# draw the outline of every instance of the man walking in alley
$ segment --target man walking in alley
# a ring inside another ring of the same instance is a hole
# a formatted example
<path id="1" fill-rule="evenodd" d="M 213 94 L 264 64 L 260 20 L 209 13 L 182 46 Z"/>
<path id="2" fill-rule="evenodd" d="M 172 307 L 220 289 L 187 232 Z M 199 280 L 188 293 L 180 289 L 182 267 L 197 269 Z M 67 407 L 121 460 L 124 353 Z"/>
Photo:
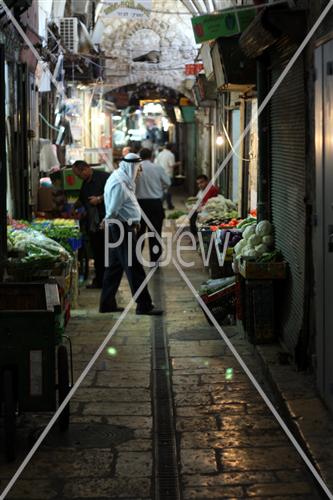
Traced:
<path id="1" fill-rule="evenodd" d="M 141 158 L 133 153 L 129 153 L 121 161 L 118 168 L 110 177 L 105 185 L 104 196 L 106 212 L 105 222 L 109 227 L 109 240 L 115 245 L 109 248 L 109 264 L 105 270 L 99 309 L 101 313 L 122 311 L 124 309 L 117 306 L 116 295 L 124 272 L 125 272 L 133 295 L 138 291 L 146 277 L 145 272 L 136 255 L 137 234 L 141 217 L 141 210 L 135 195 L 135 180 L 140 168 Z M 147 286 L 145 286 L 136 300 L 137 304 L 136 314 L 160 315 L 164 312 L 154 308 Z"/>
<path id="2" fill-rule="evenodd" d="M 158 237 L 149 237 L 150 262 L 157 262 L 162 254 L 162 250 L 159 238 L 161 238 L 162 228 L 164 216 L 163 201 L 163 192 L 165 188 L 169 189 L 171 182 L 170 178 L 162 167 L 152 162 L 152 151 L 145 148 L 140 151 L 140 156 L 142 160 L 142 173 L 137 179 L 136 193 L 139 204 L 143 211 L 150 221 Z M 143 217 L 141 218 L 140 229 L 138 233 L 138 238 L 146 232 L 147 225 Z M 149 227 L 147 231 L 153 231 Z"/>
<path id="3" fill-rule="evenodd" d="M 170 185 L 171 185 L 174 173 L 174 169 L 176 164 L 175 156 L 172 151 L 172 143 L 166 143 L 162 151 L 158 154 L 156 158 L 155 163 L 161 166 L 170 179 Z M 167 209 L 173 209 L 174 207 L 172 203 L 170 188 L 165 191 L 165 197 L 167 204 Z"/>
<path id="4" fill-rule="evenodd" d="M 76 161 L 72 167 L 74 174 L 78 177 L 83 180 L 78 201 L 86 209 L 86 227 L 94 260 L 95 273 L 95 277 L 90 285 L 87 285 L 87 288 L 102 288 L 104 269 L 104 232 L 101 228 L 100 225 L 105 216 L 104 195 L 104 187 L 110 174 L 106 172 L 98 171 L 93 170 L 85 161 Z"/>

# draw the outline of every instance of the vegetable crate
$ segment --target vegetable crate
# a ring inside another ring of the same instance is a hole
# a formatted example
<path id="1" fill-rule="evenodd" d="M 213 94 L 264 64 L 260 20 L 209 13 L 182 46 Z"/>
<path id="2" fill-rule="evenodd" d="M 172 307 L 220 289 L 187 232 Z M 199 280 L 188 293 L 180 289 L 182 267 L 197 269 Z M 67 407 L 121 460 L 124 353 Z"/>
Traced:
<path id="1" fill-rule="evenodd" d="M 216 321 L 220 323 L 229 315 L 235 315 L 236 293 L 236 282 L 226 287 L 210 294 L 202 295 L 201 298 L 208 308 L 216 320 Z M 213 324 L 204 309 L 203 311 L 209 324 Z"/>
<path id="2" fill-rule="evenodd" d="M 274 298 L 274 284 L 272 280 L 245 280 L 245 287 L 244 291 L 245 305 L 243 321 L 244 327 L 250 342 L 254 344 L 262 344 L 269 343 L 275 340 Z"/>
<path id="3" fill-rule="evenodd" d="M 58 336 L 60 305 L 57 285 L 46 283 L 1 283 L 0 288 L 0 389 L 1 405 L 5 438 L 5 451 L 8 460 L 13 460 L 15 456 L 16 417 L 18 413 L 29 411 L 54 411 L 66 397 L 70 389 L 68 356 L 67 349 Z M 60 416 L 58 422 L 61 429 L 66 430 L 69 424 L 69 405 L 67 405 Z M 70 364 L 72 369 L 72 358 L 70 349 Z"/>
<path id="4" fill-rule="evenodd" d="M 238 268 L 240 273 L 244 278 L 249 279 L 260 279 L 258 280 L 267 279 L 269 280 L 274 279 L 285 279 L 287 272 L 287 262 L 255 262 L 241 259 Z"/>

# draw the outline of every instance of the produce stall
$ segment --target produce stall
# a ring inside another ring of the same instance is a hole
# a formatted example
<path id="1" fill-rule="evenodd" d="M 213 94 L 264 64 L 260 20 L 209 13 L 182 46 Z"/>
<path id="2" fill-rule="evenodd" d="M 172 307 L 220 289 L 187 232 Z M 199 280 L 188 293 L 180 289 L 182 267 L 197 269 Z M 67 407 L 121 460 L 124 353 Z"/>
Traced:
<path id="1" fill-rule="evenodd" d="M 238 214 L 236 205 L 230 200 L 221 195 L 219 195 L 208 200 L 203 209 L 199 211 L 196 223 L 198 232 L 199 241 L 203 241 L 203 249 L 202 256 L 208 252 L 211 244 L 211 238 L 215 239 L 211 251 L 208 266 L 204 265 L 208 268 L 209 274 L 212 279 L 233 276 L 232 263 L 233 247 L 241 239 L 234 230 L 239 222 L 237 218 Z M 190 206 L 192 198 L 186 203 Z M 227 245 L 225 243 L 227 238 Z"/>
<path id="2" fill-rule="evenodd" d="M 76 306 L 78 291 L 78 273 L 77 252 L 80 245 L 80 234 L 76 221 L 68 221 L 64 224 L 64 219 L 46 220 L 37 219 L 30 223 L 26 222 L 11 221 L 7 228 L 8 256 L 6 267 L 6 281 L 17 282 L 31 282 L 52 281 L 57 283 L 61 300 L 62 318 L 63 328 L 68 321 L 71 307 Z"/>
<path id="3" fill-rule="evenodd" d="M 218 322 L 222 323 L 228 315 L 234 315 L 243 327 L 249 341 L 255 344 L 268 343 L 277 339 L 277 319 L 278 289 L 286 278 L 288 269 L 281 253 L 274 248 L 274 232 L 273 227 L 269 221 L 257 221 L 253 213 L 243 220 L 232 219 L 228 222 L 224 221 L 218 224 L 200 228 L 204 237 L 208 241 L 212 233 L 215 233 L 215 243 L 216 251 L 224 254 L 227 263 L 232 259 L 232 273 L 228 268 L 228 274 L 222 274 L 213 277 L 224 277 L 224 279 L 211 279 L 200 287 L 199 293 L 208 308 Z"/>
<path id="4" fill-rule="evenodd" d="M 229 317 L 235 317 L 236 295 L 236 277 L 234 276 L 220 279 L 211 279 L 201 285 L 199 289 L 199 294 L 206 306 L 217 322 L 221 324 Z M 209 324 L 213 324 L 205 310 L 203 310 Z"/>
<path id="5" fill-rule="evenodd" d="M 59 243 L 72 256 L 72 262 L 70 275 L 65 276 L 63 275 L 57 278 L 57 281 L 64 294 L 69 296 L 67 298 L 73 308 L 77 307 L 79 286 L 79 267 L 78 252 L 82 245 L 82 237 L 78 221 L 73 219 L 67 219 L 57 218 L 52 220 L 36 219 L 31 224 L 33 228 L 39 231 L 46 236 Z"/>

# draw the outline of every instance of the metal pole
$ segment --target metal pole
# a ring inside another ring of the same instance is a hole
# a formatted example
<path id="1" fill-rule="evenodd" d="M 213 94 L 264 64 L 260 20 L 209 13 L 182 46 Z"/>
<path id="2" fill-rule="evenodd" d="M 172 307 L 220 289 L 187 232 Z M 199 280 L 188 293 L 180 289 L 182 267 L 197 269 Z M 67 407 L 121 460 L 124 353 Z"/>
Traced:
<path id="1" fill-rule="evenodd" d="M 199 0 L 192 0 L 192 2 L 195 6 L 200 14 L 205 14 L 205 10 L 201 4 Z"/>
<path id="2" fill-rule="evenodd" d="M 191 14 L 195 16 L 198 15 L 198 12 L 196 8 L 193 4 L 191 0 L 181 0 L 184 6 L 188 9 Z"/>
<path id="3" fill-rule="evenodd" d="M 5 103 L 5 50 L 4 45 L 0 45 L 0 129 L 2 132 L 0 135 L 0 281 L 3 281 L 4 265 L 7 254 L 7 205 L 6 201 L 7 197 L 7 175 L 6 152 L 6 126 Z"/>
<path id="4" fill-rule="evenodd" d="M 210 0 L 204 0 L 204 5 L 205 3 L 206 10 L 208 14 L 212 12 L 211 6 L 212 7 L 209 1 Z"/>

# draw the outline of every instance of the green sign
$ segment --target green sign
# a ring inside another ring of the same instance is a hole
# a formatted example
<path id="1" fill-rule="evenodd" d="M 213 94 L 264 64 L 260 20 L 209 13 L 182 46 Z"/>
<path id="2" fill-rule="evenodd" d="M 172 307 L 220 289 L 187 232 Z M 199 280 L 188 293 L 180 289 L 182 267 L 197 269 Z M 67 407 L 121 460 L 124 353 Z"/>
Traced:
<path id="1" fill-rule="evenodd" d="M 182 106 L 181 109 L 182 116 L 185 123 L 191 123 L 195 121 L 195 106 Z"/>
<path id="2" fill-rule="evenodd" d="M 249 9 L 247 10 L 229 10 L 222 13 L 199 16 L 192 18 L 192 25 L 196 42 L 201 43 L 205 41 L 216 39 L 220 37 L 226 37 L 238 34 L 245 30 L 252 21 L 256 15 L 256 9 Z"/>

